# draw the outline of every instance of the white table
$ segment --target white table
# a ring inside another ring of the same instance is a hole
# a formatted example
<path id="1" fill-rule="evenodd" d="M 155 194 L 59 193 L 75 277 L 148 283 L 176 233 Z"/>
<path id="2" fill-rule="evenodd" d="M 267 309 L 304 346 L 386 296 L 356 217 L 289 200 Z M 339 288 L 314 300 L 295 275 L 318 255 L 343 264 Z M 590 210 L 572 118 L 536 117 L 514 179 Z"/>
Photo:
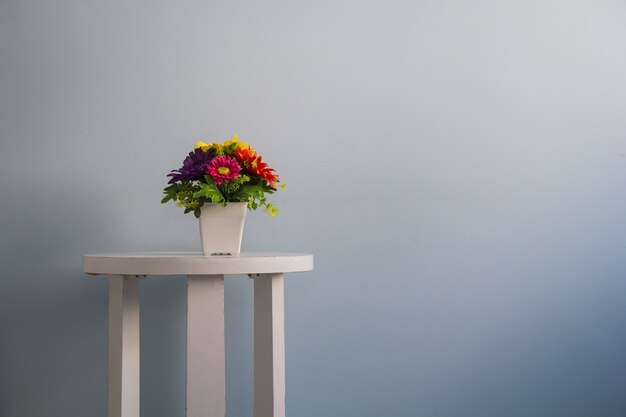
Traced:
<path id="1" fill-rule="evenodd" d="M 118 253 L 87 255 L 83 256 L 83 271 L 88 274 L 109 276 L 109 388 L 108 417 L 140 417 L 140 388 L 139 283 L 141 278 L 150 275 L 186 275 L 188 287 L 187 296 L 187 362 L 186 417 L 222 417 L 226 416 L 225 397 L 224 294 L 224 274 L 247 274 L 254 279 L 254 417 L 285 417 L 284 292 L 284 273 L 313 270 L 313 256 L 309 254 L 267 253 L 244 253 L 228 256 L 204 256 L 198 253 Z"/>

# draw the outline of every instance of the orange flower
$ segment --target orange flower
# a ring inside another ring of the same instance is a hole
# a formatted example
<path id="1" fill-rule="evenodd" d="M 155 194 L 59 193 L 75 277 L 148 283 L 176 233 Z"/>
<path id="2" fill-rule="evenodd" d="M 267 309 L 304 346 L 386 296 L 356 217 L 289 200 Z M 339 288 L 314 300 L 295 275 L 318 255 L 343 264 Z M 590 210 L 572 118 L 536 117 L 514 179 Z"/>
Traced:
<path id="1" fill-rule="evenodd" d="M 263 162 L 261 156 L 257 155 L 256 151 L 249 147 L 240 147 L 234 152 L 234 156 L 240 163 L 243 168 L 249 172 L 267 181 L 271 187 L 276 187 L 276 183 L 279 179 L 274 173 L 275 169 L 268 168 L 267 163 Z"/>

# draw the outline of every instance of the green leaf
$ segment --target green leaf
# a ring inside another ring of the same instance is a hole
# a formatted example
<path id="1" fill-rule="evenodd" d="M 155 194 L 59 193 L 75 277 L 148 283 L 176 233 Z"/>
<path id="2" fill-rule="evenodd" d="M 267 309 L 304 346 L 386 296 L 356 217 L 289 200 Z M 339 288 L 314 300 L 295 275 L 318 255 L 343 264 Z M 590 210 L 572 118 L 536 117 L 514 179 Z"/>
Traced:
<path id="1" fill-rule="evenodd" d="M 224 196 L 215 184 L 211 183 L 212 184 L 200 184 L 200 190 L 193 193 L 193 198 L 205 198 L 214 203 L 218 203 L 224 201 Z"/>
<path id="2" fill-rule="evenodd" d="M 266 191 L 262 185 L 260 184 L 253 185 L 249 184 L 243 184 L 237 191 L 237 192 L 232 195 L 232 199 L 238 201 L 246 201 L 250 199 L 262 199 Z"/>
<path id="3" fill-rule="evenodd" d="M 173 199 L 175 200 L 178 189 L 178 184 L 171 184 L 163 190 L 164 195 L 161 201 L 161 203 L 165 203 Z"/>

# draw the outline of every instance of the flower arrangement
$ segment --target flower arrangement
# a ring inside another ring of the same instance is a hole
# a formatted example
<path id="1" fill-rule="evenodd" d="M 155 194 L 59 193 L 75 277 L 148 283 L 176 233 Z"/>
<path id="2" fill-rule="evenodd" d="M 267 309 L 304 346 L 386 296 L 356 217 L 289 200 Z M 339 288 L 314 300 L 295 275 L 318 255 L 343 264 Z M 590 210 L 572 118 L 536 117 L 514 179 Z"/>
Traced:
<path id="1" fill-rule="evenodd" d="M 171 177 L 167 187 L 163 190 L 164 196 L 161 202 L 165 203 L 172 200 L 180 207 L 184 207 L 184 213 L 194 212 L 195 217 L 199 218 L 202 206 L 207 203 L 220 204 L 225 207 L 229 202 L 245 202 L 252 211 L 262 206 L 265 212 L 274 217 L 278 212 L 278 208 L 266 199 L 266 194 L 271 194 L 275 192 L 280 181 L 274 170 L 267 165 L 252 147 L 241 141 L 236 134 L 233 138 L 221 144 L 217 143 L 207 144 L 201 141 L 196 143 L 193 150 L 185 159 L 181 168 L 172 171 L 166 176 Z M 284 190 L 284 184 L 279 187 Z"/>

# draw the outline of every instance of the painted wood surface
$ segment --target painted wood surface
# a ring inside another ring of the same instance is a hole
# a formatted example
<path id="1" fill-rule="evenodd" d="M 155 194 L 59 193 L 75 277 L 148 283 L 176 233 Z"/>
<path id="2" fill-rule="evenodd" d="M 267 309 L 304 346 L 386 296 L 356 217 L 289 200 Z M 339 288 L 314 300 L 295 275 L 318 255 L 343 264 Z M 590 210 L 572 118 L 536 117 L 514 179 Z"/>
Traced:
<path id="1" fill-rule="evenodd" d="M 224 275 L 208 275 L 206 276 L 188 276 L 187 281 L 188 286 L 187 297 L 187 372 L 186 395 L 186 417 L 224 417 L 226 413 L 225 388 L 224 289 Z"/>
<path id="2" fill-rule="evenodd" d="M 254 417 L 285 417 L 285 354 L 284 331 L 284 274 L 262 274 L 254 279 Z"/>
<path id="3" fill-rule="evenodd" d="M 313 256 L 309 254 L 281 253 L 244 253 L 232 255 L 226 255 L 204 256 L 200 253 L 154 252 L 145 252 L 141 253 L 120 253 L 83 255 L 83 271 L 88 274 L 147 275 L 215 275 L 266 273 L 281 273 L 309 271 L 313 269 Z"/>
<path id="4" fill-rule="evenodd" d="M 109 279 L 109 384 L 108 417 L 140 417 L 140 324 L 139 301 L 139 278 L 113 275 Z"/>
<path id="5" fill-rule="evenodd" d="M 83 256 L 83 270 L 88 274 L 109 274 L 109 417 L 140 417 L 140 339 L 139 284 L 141 278 L 148 275 L 188 275 L 186 417 L 226 417 L 225 386 L 224 301 L 224 274 L 248 274 L 254 281 L 254 417 L 285 417 L 285 355 L 284 332 L 284 273 L 313 270 L 313 256 L 308 254 L 268 253 L 247 253 L 231 256 L 203 256 L 196 253 L 140 253 L 89 255 Z"/>

